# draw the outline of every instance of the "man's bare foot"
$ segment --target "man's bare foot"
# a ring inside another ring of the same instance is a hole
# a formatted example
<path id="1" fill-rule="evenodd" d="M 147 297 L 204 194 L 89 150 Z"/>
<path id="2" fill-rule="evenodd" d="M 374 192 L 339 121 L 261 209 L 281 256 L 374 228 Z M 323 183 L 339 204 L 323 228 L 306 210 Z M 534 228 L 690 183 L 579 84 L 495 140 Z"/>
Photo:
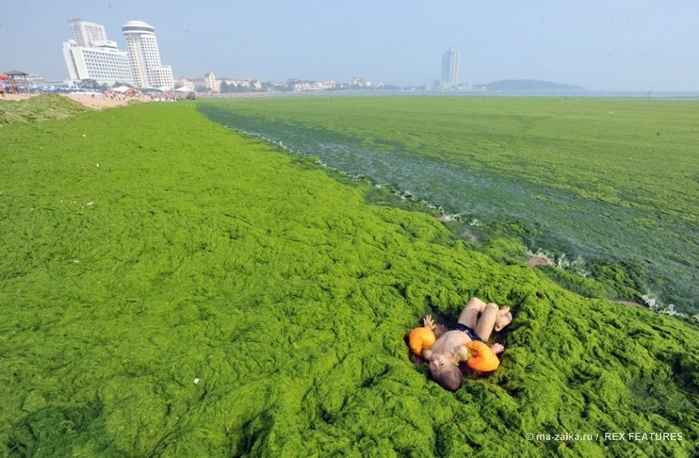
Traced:
<path id="1" fill-rule="evenodd" d="M 499 311 L 494 328 L 495 333 L 500 331 L 512 322 L 513 318 L 512 314 L 509 307 L 505 305 L 500 308 Z"/>

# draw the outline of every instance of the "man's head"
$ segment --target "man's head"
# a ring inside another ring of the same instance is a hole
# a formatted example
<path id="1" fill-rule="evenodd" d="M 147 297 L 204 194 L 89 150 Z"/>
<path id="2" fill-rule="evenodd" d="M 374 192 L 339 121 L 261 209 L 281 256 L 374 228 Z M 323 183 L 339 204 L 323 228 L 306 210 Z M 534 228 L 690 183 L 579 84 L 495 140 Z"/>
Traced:
<path id="1" fill-rule="evenodd" d="M 459 389 L 463 382 L 463 374 L 456 362 L 452 359 L 442 354 L 436 353 L 431 356 L 429 363 L 430 372 L 434 380 L 442 387 L 450 391 L 455 391 Z"/>

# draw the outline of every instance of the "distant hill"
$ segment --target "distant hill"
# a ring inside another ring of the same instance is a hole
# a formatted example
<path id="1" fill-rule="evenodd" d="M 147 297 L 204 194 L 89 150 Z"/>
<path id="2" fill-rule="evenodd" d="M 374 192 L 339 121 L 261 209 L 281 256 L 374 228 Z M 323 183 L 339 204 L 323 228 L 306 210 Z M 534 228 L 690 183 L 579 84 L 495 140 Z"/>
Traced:
<path id="1" fill-rule="evenodd" d="M 484 85 L 487 90 L 492 91 L 502 91 L 506 92 L 515 91 L 585 91 L 586 87 L 567 84 L 562 84 L 546 81 L 524 79 L 526 80 L 503 80 L 489 83 Z"/>

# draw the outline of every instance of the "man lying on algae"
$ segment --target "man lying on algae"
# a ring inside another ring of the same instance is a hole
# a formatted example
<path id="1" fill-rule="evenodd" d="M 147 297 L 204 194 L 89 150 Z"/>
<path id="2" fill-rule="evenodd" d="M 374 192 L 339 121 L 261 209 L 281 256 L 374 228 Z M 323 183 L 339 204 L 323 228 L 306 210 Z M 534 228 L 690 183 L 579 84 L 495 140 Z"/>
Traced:
<path id="1" fill-rule="evenodd" d="M 488 340 L 493 332 L 498 332 L 511 323 L 513 318 L 508 306 L 499 307 L 494 303 L 486 303 L 475 297 L 470 299 L 459 317 L 455 330 L 444 331 L 435 324 L 431 316 L 427 315 L 423 320 L 424 326 L 412 330 L 409 336 L 409 345 L 412 352 L 429 362 L 431 375 L 438 384 L 449 391 L 457 391 L 463 383 L 463 373 L 459 365 L 463 362 L 472 369 L 481 372 L 490 372 L 498 368 L 499 361 L 496 355 L 504 351 L 504 346 L 498 343 L 488 346 Z"/>

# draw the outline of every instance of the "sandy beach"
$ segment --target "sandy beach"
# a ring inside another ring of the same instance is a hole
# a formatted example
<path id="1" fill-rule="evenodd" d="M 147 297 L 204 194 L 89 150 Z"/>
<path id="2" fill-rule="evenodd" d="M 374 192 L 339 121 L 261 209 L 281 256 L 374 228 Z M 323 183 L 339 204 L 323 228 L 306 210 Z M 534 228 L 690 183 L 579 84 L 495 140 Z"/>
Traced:
<path id="1" fill-rule="evenodd" d="M 127 97 L 121 100 L 114 98 L 102 97 L 98 94 L 93 95 L 89 94 L 61 94 L 61 95 L 77 101 L 90 108 L 97 109 L 103 109 L 126 105 L 132 100 L 137 100 L 143 102 L 148 102 L 152 100 L 149 96 L 133 97 Z M 21 100 L 36 96 L 37 94 L 5 94 L 4 100 Z"/>

